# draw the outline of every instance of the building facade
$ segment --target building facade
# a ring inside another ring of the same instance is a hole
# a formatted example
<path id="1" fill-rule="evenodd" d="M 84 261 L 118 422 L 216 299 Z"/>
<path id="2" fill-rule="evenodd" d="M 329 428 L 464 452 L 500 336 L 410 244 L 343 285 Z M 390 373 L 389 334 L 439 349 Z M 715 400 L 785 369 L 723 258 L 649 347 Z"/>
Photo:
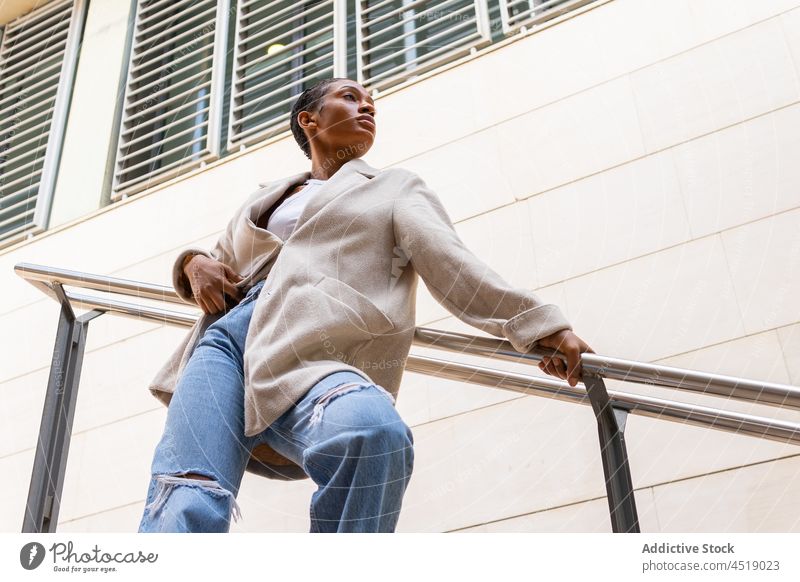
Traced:
<path id="1" fill-rule="evenodd" d="M 309 85 L 330 75 L 356 79 L 372 92 L 379 120 L 376 142 L 364 159 L 377 168 L 405 167 L 418 172 L 443 200 L 463 241 L 507 280 L 561 306 L 577 333 L 600 354 L 800 386 L 800 263 L 800 0 L 411 1 L 137 0 L 7 0 L 0 9 L 0 279 L 3 283 L 0 383 L 0 473 L 5 474 L 0 531 L 21 529 L 60 307 L 14 273 L 14 265 L 25 262 L 168 285 L 173 258 L 189 244 L 211 247 L 240 203 L 262 183 L 311 167 L 287 128 L 291 102 Z M 611 531 L 594 415 L 585 407 L 406 372 L 397 407 L 415 434 L 415 468 L 397 531 L 519 531 L 602 532 Z M 144 504 L 152 457 L 167 411 L 145 388 L 187 330 L 106 314 L 90 323 L 57 530 L 135 532 Z M 800 532 L 800 450 L 795 446 L 631 415 L 625 431 L 642 532 Z M 238 498 L 243 517 L 230 531 L 307 531 L 313 481 L 276 482 L 247 473 Z M 610 388 L 797 422 L 796 412 L 611 381 Z M 448 312 L 419 285 L 417 325 L 483 335 Z M 497 368 L 539 374 L 527 366 L 498 363 Z M 441 353 L 415 347 L 411 352 L 442 357 Z M 451 353 L 455 361 L 487 362 Z"/>

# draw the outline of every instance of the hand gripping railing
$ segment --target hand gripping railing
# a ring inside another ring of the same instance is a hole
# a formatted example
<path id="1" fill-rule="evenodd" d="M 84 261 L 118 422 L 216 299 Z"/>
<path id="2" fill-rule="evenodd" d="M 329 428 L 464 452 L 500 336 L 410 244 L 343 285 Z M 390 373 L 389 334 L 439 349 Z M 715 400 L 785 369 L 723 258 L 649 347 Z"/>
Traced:
<path id="1" fill-rule="evenodd" d="M 592 406 L 596 418 L 612 528 L 614 532 L 640 532 L 624 436 L 627 414 L 634 414 L 800 445 L 800 424 L 606 389 L 603 378 L 649 384 L 755 403 L 800 410 L 800 389 L 794 386 L 758 381 L 584 353 L 581 360 L 584 389 L 560 380 L 511 372 L 412 354 L 407 357 L 405 369 L 423 374 Z M 14 267 L 17 274 L 61 304 L 61 311 L 26 508 L 22 532 L 55 532 L 88 324 L 94 318 L 107 312 L 130 317 L 189 327 L 197 321 L 197 316 L 66 291 L 64 285 L 185 305 L 172 288 L 168 287 L 20 262 Z M 536 348 L 527 353 L 519 353 L 505 340 L 417 327 L 414 345 L 514 362 L 538 363 L 545 356 L 563 356 L 556 351 Z M 91 310 L 80 317 L 74 316 L 73 306 Z"/>

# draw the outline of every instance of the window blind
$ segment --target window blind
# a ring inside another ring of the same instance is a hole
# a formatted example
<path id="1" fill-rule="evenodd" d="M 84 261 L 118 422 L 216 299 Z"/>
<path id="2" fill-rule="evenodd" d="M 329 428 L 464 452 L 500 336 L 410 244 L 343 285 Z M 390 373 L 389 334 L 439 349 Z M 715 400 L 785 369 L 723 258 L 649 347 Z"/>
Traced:
<path id="1" fill-rule="evenodd" d="M 470 53 L 492 42 L 486 0 L 440 0 L 436 1 L 394 0 L 357 0 L 356 4 L 358 80 L 365 87 L 380 90 L 401 82 Z"/>
<path id="2" fill-rule="evenodd" d="M 292 104 L 302 91 L 327 77 L 346 77 L 345 20 L 346 1 L 340 0 L 326 0 L 299 2 L 288 0 L 243 0 L 238 7 L 231 99 L 228 149 L 241 147 L 286 130 L 289 126 L 289 117 Z"/>
<path id="3" fill-rule="evenodd" d="M 4 247 L 43 231 L 47 226 L 56 174 L 77 54 L 78 38 L 81 32 L 84 4 L 83 0 L 54 0 L 8 23 L 3 30 L 0 46 L 0 246 Z"/>
<path id="4" fill-rule="evenodd" d="M 137 4 L 135 24 L 115 169 L 112 200 L 131 194 L 202 165 L 219 154 L 221 102 L 224 85 L 227 32 L 230 4 L 228 0 L 140 0 Z"/>
<path id="5" fill-rule="evenodd" d="M 596 0 L 500 0 L 501 18 L 503 33 L 507 35 L 515 32 L 524 26 L 526 27 L 539 25 Z"/>

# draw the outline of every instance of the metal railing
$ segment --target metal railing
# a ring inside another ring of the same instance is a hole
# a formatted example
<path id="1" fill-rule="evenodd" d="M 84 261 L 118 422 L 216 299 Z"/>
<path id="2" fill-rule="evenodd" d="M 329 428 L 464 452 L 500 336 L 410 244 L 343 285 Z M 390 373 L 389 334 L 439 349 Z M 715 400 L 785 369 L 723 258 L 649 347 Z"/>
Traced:
<path id="1" fill-rule="evenodd" d="M 627 414 L 632 414 L 800 445 L 800 424 L 636 394 L 606 389 L 604 379 L 630 381 L 765 405 L 800 410 L 800 387 L 758 381 L 584 353 L 581 360 L 584 389 L 560 380 L 500 370 L 409 353 L 405 369 L 418 373 L 532 395 L 592 406 L 597 421 L 599 442 L 613 532 L 640 532 L 624 435 Z M 17 263 L 15 273 L 61 304 L 61 310 L 23 525 L 22 532 L 55 532 L 67 459 L 88 323 L 97 316 L 107 313 L 187 327 L 192 326 L 199 317 L 165 309 L 65 291 L 65 285 L 188 306 L 170 287 L 26 263 Z M 520 353 L 504 340 L 417 327 L 413 345 L 499 360 L 537 364 L 543 357 L 564 356 L 553 350 L 535 348 L 528 353 Z M 80 317 L 75 316 L 73 306 L 91 310 Z"/>

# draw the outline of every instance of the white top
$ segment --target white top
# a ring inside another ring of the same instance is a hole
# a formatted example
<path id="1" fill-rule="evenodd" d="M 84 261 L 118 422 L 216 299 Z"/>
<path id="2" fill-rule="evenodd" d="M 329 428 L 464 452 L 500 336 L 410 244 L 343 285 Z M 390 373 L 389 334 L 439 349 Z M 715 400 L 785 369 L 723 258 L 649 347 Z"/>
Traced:
<path id="1" fill-rule="evenodd" d="M 326 181 L 317 179 L 309 179 L 307 184 L 298 191 L 288 197 L 274 210 L 269 219 L 267 225 L 267 229 L 285 241 L 292 233 L 299 217 L 305 207 L 314 194 Z"/>

